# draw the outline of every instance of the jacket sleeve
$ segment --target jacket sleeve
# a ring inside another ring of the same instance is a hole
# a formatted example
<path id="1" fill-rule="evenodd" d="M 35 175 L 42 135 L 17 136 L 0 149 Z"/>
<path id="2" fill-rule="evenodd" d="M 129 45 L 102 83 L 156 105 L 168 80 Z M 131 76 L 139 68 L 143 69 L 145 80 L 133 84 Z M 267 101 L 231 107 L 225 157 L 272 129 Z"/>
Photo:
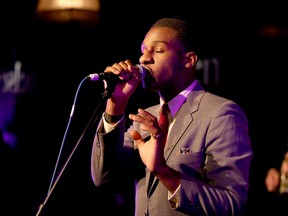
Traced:
<path id="1" fill-rule="evenodd" d="M 111 180 L 113 173 L 116 168 L 117 163 L 120 159 L 120 153 L 121 155 L 123 145 L 125 128 L 125 119 L 121 120 L 118 124 L 113 130 L 108 133 L 105 132 L 104 127 L 103 120 L 101 119 L 97 128 L 94 138 L 91 155 L 91 173 L 94 184 L 98 186 L 106 182 Z"/>

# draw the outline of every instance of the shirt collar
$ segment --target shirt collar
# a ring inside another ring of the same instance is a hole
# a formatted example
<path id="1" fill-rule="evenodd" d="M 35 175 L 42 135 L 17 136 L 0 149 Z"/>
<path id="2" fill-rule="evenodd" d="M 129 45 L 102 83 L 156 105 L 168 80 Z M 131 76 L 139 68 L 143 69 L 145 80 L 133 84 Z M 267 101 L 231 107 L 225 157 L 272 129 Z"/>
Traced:
<path id="1" fill-rule="evenodd" d="M 183 105 L 186 100 L 188 96 L 192 91 L 196 85 L 197 81 L 195 79 L 189 86 L 177 95 L 171 100 L 168 103 L 169 108 L 172 116 L 175 117 L 176 114 L 179 110 L 182 105 Z M 160 97 L 160 107 L 164 104 L 164 100 Z"/>

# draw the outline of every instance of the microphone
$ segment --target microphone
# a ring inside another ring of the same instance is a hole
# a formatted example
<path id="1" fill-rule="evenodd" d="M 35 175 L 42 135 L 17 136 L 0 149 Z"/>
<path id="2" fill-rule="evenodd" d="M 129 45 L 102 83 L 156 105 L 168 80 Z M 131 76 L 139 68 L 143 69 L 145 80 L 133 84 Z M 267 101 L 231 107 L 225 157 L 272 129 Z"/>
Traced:
<path id="1" fill-rule="evenodd" d="M 121 81 L 117 75 L 111 72 L 102 72 L 98 74 L 96 73 L 88 75 L 88 79 L 89 77 L 91 81 L 95 81 L 104 80 L 108 82 L 111 82 L 116 83 Z M 134 65 L 138 68 L 141 75 L 142 82 L 147 75 L 147 69 L 142 66 L 138 64 Z"/>

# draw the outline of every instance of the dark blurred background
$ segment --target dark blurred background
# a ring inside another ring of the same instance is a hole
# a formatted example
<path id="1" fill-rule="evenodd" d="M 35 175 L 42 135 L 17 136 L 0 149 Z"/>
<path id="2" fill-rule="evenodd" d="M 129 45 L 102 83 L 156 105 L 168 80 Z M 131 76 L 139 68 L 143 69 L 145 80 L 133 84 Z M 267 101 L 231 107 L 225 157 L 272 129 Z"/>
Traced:
<path id="1" fill-rule="evenodd" d="M 101 101 L 103 90 L 102 83 L 84 80 L 88 74 L 103 72 L 105 67 L 121 60 L 130 59 L 136 64 L 140 56 L 140 45 L 149 27 L 159 18 L 167 16 L 178 16 L 189 20 L 195 26 L 195 33 L 198 37 L 198 52 L 200 59 L 198 66 L 199 78 L 210 91 L 236 101 L 244 110 L 248 117 L 254 155 L 251 168 L 250 190 L 247 206 L 247 216 L 270 212 L 271 198 L 265 190 L 264 181 L 267 170 L 272 166 L 278 166 L 287 150 L 287 83 L 288 14 L 285 6 L 275 1 L 266 4 L 262 3 L 255 5 L 246 2 L 236 3 L 226 3 L 190 1 L 160 1 L 104 0 L 100 2 L 100 10 L 93 20 L 79 21 L 53 22 L 36 15 L 37 0 L 12 0 L 1 3 L 0 24 L 0 126 L 2 138 L 0 149 L 1 182 L 1 215 L 36 215 L 40 205 L 45 203 L 40 215 L 102 215 L 110 215 L 115 211 L 127 215 L 130 209 L 113 188 L 95 188 L 90 177 L 91 130 L 86 131 L 85 128 Z M 126 112 L 133 112 L 139 107 L 145 107 L 158 102 L 157 95 L 138 89 Z M 56 163 L 59 159 L 57 174 L 60 170 L 76 145 L 76 150 L 48 199 L 45 200 Z M 75 111 L 71 119 L 70 113 L 76 100 Z M 68 129 L 63 146 L 64 133 Z"/>

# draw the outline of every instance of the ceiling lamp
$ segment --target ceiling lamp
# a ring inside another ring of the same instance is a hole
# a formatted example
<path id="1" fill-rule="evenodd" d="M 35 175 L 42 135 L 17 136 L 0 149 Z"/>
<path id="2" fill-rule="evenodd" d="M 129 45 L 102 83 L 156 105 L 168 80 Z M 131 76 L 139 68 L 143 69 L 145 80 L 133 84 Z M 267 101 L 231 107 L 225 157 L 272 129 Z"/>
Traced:
<path id="1" fill-rule="evenodd" d="M 36 15 L 40 18 L 47 21 L 62 23 L 73 22 L 79 22 L 89 24 L 98 24 L 99 18 L 100 4 L 100 0 L 38 0 L 36 11 Z"/>

